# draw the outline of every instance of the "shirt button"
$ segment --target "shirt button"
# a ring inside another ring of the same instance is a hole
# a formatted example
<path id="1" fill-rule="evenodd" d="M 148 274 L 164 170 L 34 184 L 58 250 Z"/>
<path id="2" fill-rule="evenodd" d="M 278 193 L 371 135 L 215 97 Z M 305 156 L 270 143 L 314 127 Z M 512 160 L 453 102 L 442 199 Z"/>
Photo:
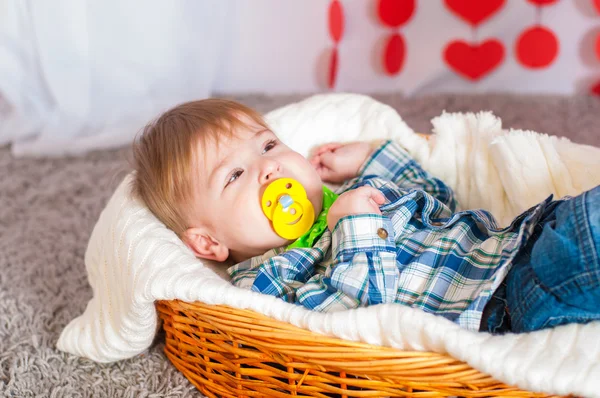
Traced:
<path id="1" fill-rule="evenodd" d="M 377 231 L 378 236 L 382 239 L 387 239 L 388 235 L 388 234 L 387 230 L 383 228 L 379 228 Z"/>

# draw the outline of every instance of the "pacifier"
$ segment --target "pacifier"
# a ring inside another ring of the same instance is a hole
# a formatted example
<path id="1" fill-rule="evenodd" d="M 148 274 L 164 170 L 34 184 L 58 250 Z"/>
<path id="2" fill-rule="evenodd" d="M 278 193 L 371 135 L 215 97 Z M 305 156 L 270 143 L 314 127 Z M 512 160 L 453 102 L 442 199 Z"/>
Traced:
<path id="1" fill-rule="evenodd" d="M 315 220 L 313 204 L 309 201 L 306 192 L 302 185 L 296 180 L 289 178 L 282 178 L 274 181 L 268 185 L 262 197 L 261 206 L 264 213 L 271 222 L 274 230 L 280 237 L 290 240 L 297 239 L 308 231 L 312 226 Z"/>

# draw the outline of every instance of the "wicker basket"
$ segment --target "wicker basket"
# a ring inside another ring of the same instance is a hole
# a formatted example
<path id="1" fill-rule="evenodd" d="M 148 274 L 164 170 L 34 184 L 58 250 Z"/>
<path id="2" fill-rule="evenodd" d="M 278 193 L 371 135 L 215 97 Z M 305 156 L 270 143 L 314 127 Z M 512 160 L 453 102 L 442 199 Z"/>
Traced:
<path id="1" fill-rule="evenodd" d="M 496 381 L 492 378 L 447 355 L 425 352 L 411 352 L 326 337 L 267 317 L 252 311 L 226 307 L 176 301 L 162 301 L 156 304 L 166 335 L 165 353 L 172 363 L 207 397 L 284 397 L 291 396 L 328 397 L 443 397 L 451 396 L 470 397 L 545 397 L 548 395 L 523 391 Z"/>

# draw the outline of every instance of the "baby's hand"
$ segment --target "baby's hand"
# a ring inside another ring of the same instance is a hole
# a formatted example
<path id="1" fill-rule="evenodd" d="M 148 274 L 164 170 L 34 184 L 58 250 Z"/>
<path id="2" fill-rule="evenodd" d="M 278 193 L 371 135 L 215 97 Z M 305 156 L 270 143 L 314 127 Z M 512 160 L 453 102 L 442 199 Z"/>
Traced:
<path id="1" fill-rule="evenodd" d="M 323 181 L 333 183 L 341 183 L 351 178 L 356 177 L 361 166 L 372 151 L 371 145 L 366 142 L 346 143 L 348 144 L 334 143 L 326 144 L 316 148 L 311 156 L 310 161 L 317 171 Z"/>
<path id="2" fill-rule="evenodd" d="M 343 217 L 348 215 L 365 214 L 381 214 L 379 206 L 385 203 L 385 196 L 378 190 L 370 186 L 363 186 L 340 195 L 330 208 L 327 217 L 327 221 L 330 231 L 333 231 L 338 221 Z"/>

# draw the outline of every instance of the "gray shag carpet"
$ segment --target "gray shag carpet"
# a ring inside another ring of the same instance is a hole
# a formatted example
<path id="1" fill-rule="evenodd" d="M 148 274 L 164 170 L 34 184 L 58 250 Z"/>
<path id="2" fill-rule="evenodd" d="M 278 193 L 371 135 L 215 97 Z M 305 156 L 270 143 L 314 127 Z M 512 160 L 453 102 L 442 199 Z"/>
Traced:
<path id="1" fill-rule="evenodd" d="M 50 159 L 13 158 L 8 147 L 0 148 L 0 392 L 6 397 L 196 397 L 201 395 L 165 358 L 160 334 L 151 348 L 137 357 L 112 364 L 98 364 L 57 351 L 55 344 L 62 329 L 72 318 L 82 313 L 92 293 L 88 284 L 83 259 L 88 239 L 99 214 L 118 183 L 128 171 L 129 148 L 94 152 L 83 157 Z M 504 126 L 531 130 L 567 137 L 579 143 L 600 145 L 600 99 L 586 96 L 574 97 L 496 95 L 440 95 L 405 99 L 402 95 L 377 95 L 376 98 L 395 107 L 411 127 L 420 132 L 429 132 L 429 120 L 443 111 L 468 111 L 491 110 L 503 119 Z M 296 95 L 274 97 L 253 95 L 235 98 L 264 112 L 305 97 Z"/>

